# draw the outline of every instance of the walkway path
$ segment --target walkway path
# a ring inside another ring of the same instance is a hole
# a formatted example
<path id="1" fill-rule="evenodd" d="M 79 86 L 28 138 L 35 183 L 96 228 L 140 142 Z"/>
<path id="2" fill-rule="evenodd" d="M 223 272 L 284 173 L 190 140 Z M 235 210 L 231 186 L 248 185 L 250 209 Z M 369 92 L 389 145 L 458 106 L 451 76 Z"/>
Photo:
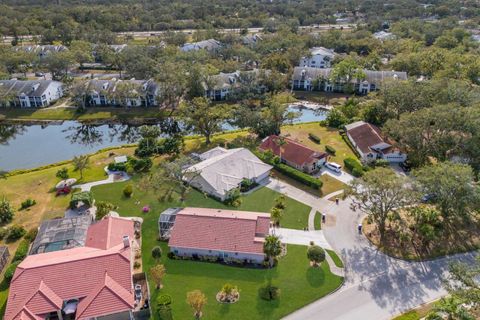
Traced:
<path id="1" fill-rule="evenodd" d="M 79 185 L 75 185 L 74 188 L 80 188 L 82 192 L 83 191 L 90 191 L 92 187 L 100 185 L 108 184 L 118 182 L 126 181 L 130 179 L 130 176 L 123 172 L 119 173 L 109 172 L 107 169 L 108 178 L 103 180 L 91 182 Z"/>

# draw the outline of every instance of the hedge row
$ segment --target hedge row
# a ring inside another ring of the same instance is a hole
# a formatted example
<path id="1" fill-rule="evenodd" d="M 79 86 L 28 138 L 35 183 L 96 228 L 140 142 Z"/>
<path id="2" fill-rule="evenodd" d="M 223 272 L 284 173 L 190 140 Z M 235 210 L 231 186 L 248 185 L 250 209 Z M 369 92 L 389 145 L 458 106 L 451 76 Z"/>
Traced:
<path id="1" fill-rule="evenodd" d="M 25 239 L 21 241 L 20 242 L 15 252 L 14 256 L 12 260 L 12 263 L 19 262 L 23 260 L 27 256 L 30 244 L 31 243 L 27 240 Z"/>
<path id="2" fill-rule="evenodd" d="M 307 174 L 289 166 L 281 163 L 276 163 L 272 160 L 268 161 L 265 157 L 264 154 L 255 150 L 254 152 L 256 156 L 266 163 L 268 163 L 281 173 L 295 180 L 315 189 L 320 190 L 323 184 L 322 181 Z"/>
<path id="3" fill-rule="evenodd" d="M 335 155 L 336 151 L 337 150 L 332 147 L 333 146 L 326 145 L 325 148 L 325 150 L 329 153 L 333 155 Z"/>
<path id="4" fill-rule="evenodd" d="M 320 144 L 321 140 L 318 136 L 312 133 L 309 133 L 308 135 L 311 140 L 318 144 Z"/>
<path id="5" fill-rule="evenodd" d="M 363 167 L 359 161 L 353 158 L 349 157 L 349 158 L 344 159 L 344 164 L 347 169 L 351 172 L 353 176 L 358 177 L 362 176 L 364 173 Z"/>

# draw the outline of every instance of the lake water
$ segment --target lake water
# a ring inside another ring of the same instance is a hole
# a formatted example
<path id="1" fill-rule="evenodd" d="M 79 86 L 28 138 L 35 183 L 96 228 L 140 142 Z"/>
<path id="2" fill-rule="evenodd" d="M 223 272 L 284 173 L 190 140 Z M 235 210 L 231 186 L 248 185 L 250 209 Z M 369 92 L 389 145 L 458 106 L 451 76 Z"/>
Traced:
<path id="1" fill-rule="evenodd" d="M 0 125 L 0 170 L 10 171 L 17 169 L 26 169 L 70 159 L 75 156 L 94 152 L 103 148 L 131 143 L 135 143 L 139 138 L 138 127 L 124 124 L 100 125 L 88 125 L 73 121 L 65 121 L 46 125 Z M 295 123 L 325 120 L 325 113 L 318 113 L 304 108 L 300 117 L 296 119 Z M 226 124 L 224 127 L 226 131 L 236 129 Z"/>

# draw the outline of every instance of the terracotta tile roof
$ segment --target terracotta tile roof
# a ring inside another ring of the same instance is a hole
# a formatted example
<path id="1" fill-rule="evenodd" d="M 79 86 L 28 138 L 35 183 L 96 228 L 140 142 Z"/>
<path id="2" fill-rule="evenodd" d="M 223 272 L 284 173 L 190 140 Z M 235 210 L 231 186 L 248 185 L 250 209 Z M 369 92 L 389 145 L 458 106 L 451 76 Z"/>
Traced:
<path id="1" fill-rule="evenodd" d="M 90 226 L 87 232 L 86 246 L 89 247 L 103 249 L 108 249 L 122 242 L 123 236 L 128 235 L 130 239 L 134 239 L 134 222 L 128 219 L 115 217 L 109 217 Z"/>
<path id="2" fill-rule="evenodd" d="M 382 138 L 380 129 L 374 125 L 367 123 L 363 121 L 359 121 L 346 126 L 346 131 L 357 146 L 363 153 L 368 153 L 372 151 L 371 147 L 380 144 L 388 143 Z M 389 144 L 386 148 L 390 146 Z"/>
<path id="3" fill-rule="evenodd" d="M 291 139 L 287 138 L 282 138 L 287 142 L 282 147 L 282 158 L 287 161 L 295 164 L 301 166 L 312 163 L 327 156 L 325 152 L 318 152 L 311 149 Z M 271 135 L 263 140 L 259 148 L 260 150 L 264 151 L 271 150 L 275 155 L 280 156 L 280 148 L 277 142 L 279 137 L 275 135 Z"/>
<path id="4" fill-rule="evenodd" d="M 41 319 L 44 314 L 62 309 L 64 301 L 75 298 L 80 300 L 78 307 L 77 319 L 82 319 L 125 311 L 133 309 L 134 303 L 131 260 L 133 250 L 129 247 L 125 248 L 122 239 L 119 235 L 128 231 L 125 226 L 130 225 L 132 229 L 129 234 L 133 234 L 133 222 L 126 219 L 110 218 L 98 223 L 98 234 L 92 235 L 91 243 L 99 247 L 80 247 L 64 250 L 27 256 L 25 260 L 19 264 L 12 280 L 4 320 L 26 319 L 24 320 Z M 104 238 L 99 240 L 94 237 Z"/>
<path id="5" fill-rule="evenodd" d="M 130 310 L 134 302 L 134 299 L 132 294 L 113 279 L 105 272 L 104 280 L 96 287 L 90 295 L 78 304 L 76 317 L 80 319 L 93 317 L 101 315 L 107 315 L 120 310 Z"/>
<path id="6" fill-rule="evenodd" d="M 264 237 L 269 233 L 270 217 L 268 213 L 251 212 L 230 210 L 222 210 L 202 208 L 185 208 L 177 213 L 175 223 L 171 231 L 171 236 L 169 242 L 170 247 L 188 248 L 223 251 L 244 253 L 263 254 L 263 245 Z"/>

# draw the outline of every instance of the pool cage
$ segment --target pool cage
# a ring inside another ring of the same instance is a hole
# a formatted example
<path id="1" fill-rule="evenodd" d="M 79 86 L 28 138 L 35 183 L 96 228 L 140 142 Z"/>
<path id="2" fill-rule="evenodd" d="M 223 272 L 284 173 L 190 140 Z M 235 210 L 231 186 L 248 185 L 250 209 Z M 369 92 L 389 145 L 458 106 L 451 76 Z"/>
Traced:
<path id="1" fill-rule="evenodd" d="M 184 208 L 170 208 L 168 209 L 167 209 L 161 213 L 158 221 L 159 229 L 159 235 L 161 239 L 166 240 L 170 238 L 170 231 L 173 226 L 174 225 L 177 213 L 183 209 Z"/>
<path id="2" fill-rule="evenodd" d="M 88 228 L 92 222 L 92 218 L 89 216 L 78 216 L 80 217 L 54 219 L 43 222 L 40 227 L 29 254 L 36 254 L 62 250 L 84 246 L 86 240 Z"/>

